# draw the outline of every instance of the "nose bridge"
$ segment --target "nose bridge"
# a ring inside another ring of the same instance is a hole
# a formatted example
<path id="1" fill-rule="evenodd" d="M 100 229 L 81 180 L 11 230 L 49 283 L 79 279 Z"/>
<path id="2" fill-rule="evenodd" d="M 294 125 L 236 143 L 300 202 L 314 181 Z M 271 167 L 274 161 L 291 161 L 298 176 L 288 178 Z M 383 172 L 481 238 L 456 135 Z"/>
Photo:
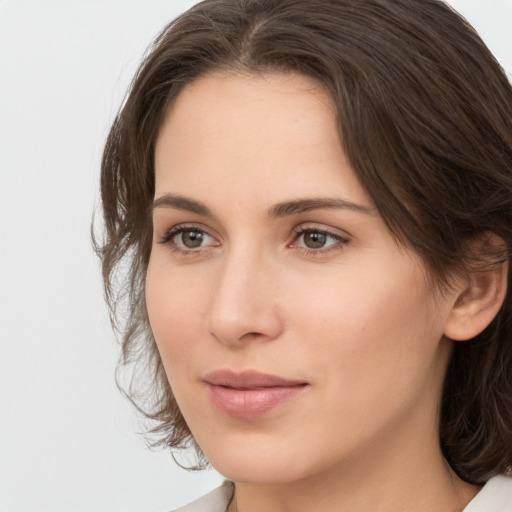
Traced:
<path id="1" fill-rule="evenodd" d="M 273 291 L 273 279 L 274 269 L 264 257 L 262 251 L 248 244 L 240 245 L 228 251 L 222 262 L 217 279 L 217 285 L 212 297 L 209 314 L 209 330 L 219 341 L 229 344 L 238 344 L 243 340 L 253 339 L 268 340 L 275 338 L 280 333 L 280 321 L 277 309 L 276 297 Z"/>

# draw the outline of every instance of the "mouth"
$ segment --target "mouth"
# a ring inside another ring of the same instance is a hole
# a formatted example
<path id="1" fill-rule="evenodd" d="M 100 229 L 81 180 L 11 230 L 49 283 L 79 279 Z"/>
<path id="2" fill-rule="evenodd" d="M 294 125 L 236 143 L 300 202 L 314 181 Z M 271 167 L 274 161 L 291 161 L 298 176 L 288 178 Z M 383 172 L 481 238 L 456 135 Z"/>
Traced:
<path id="1" fill-rule="evenodd" d="M 292 399 L 310 386 L 307 382 L 287 379 L 278 376 L 257 372 L 252 370 L 236 373 L 229 370 L 219 370 L 207 375 L 203 380 L 208 387 L 211 401 L 218 411 L 230 417 L 241 419 L 255 419 L 267 413 Z"/>

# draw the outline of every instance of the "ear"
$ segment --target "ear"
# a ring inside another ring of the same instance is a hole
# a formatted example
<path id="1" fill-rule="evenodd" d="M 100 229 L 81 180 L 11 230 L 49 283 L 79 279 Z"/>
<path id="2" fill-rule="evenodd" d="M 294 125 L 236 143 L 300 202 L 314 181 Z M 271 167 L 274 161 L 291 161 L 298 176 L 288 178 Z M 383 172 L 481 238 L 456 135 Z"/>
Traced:
<path id="1" fill-rule="evenodd" d="M 502 238 L 492 233 L 486 233 L 485 237 L 481 237 L 473 245 L 476 254 L 482 255 L 486 253 L 489 258 L 482 257 L 482 263 L 476 264 L 474 269 L 458 283 L 454 303 L 445 323 L 444 335 L 453 340 L 462 341 L 471 339 L 481 333 L 492 321 L 498 313 L 504 301 L 507 291 L 508 267 L 508 261 L 506 257 L 506 246 Z M 504 255 L 501 261 L 497 261 L 496 254 L 500 253 Z"/>

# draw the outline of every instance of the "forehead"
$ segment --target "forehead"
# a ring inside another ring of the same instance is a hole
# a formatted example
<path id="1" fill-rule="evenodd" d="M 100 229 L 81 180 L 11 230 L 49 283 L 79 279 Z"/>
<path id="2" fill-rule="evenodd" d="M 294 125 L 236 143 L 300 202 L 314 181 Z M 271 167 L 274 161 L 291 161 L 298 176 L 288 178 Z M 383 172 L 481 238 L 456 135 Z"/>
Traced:
<path id="1" fill-rule="evenodd" d="M 178 96 L 168 111 L 158 137 L 155 152 L 156 192 L 190 193 L 190 186 L 198 194 L 212 198 L 225 193 L 228 188 L 237 197 L 258 197 L 262 200 L 279 202 L 294 196 L 331 196 L 334 192 L 358 202 L 369 202 L 346 158 L 339 135 L 335 106 L 329 95 L 314 80 L 295 74 L 244 75 L 231 73 L 209 75 L 187 86 Z"/>
<path id="2" fill-rule="evenodd" d="M 311 135 L 310 131 L 316 131 L 328 142 L 338 143 L 334 103 L 317 83 L 310 79 L 296 74 L 270 74 L 262 75 L 215 73 L 202 78 L 185 87 L 169 108 L 157 142 L 157 155 L 164 144 L 169 149 L 188 149 L 188 143 L 193 143 L 194 152 L 202 150 L 225 150 L 226 146 L 243 148 L 248 154 L 252 148 L 256 153 L 258 146 L 276 150 L 276 144 L 270 144 L 270 135 L 281 143 L 283 151 L 288 149 L 288 144 L 305 142 L 303 138 Z"/>

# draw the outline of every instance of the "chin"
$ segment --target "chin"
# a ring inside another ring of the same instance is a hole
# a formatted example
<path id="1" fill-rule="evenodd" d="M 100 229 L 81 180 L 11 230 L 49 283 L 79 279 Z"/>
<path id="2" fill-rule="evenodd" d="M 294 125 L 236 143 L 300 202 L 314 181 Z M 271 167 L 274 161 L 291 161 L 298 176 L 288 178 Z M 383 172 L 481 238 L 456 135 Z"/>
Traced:
<path id="1" fill-rule="evenodd" d="M 300 478 L 301 469 L 297 464 L 297 450 L 290 450 L 281 443 L 270 440 L 263 440 L 259 435 L 257 440 L 252 436 L 245 436 L 241 435 L 236 438 L 224 436 L 222 441 L 217 440 L 211 444 L 202 442 L 203 451 L 211 465 L 222 475 L 230 481 L 259 484 L 275 484 L 284 483 Z M 303 460 L 302 456 L 298 456 Z"/>
<path id="2" fill-rule="evenodd" d="M 212 463 L 213 467 L 222 475 L 229 480 L 238 483 L 248 483 L 258 485 L 276 485 L 285 484 L 299 480 L 304 476 L 291 469 L 293 464 L 288 461 L 282 464 L 274 459 L 267 459 L 263 461 L 247 460 L 243 458 L 236 460 L 230 457 L 231 460 L 224 460 L 217 463 Z"/>
<path id="3" fill-rule="evenodd" d="M 240 435 L 231 437 L 225 436 L 222 442 L 217 441 L 213 445 L 205 446 L 203 450 L 211 465 L 222 475 L 229 480 L 238 483 L 248 483 L 258 485 L 284 485 L 310 478 L 317 474 L 321 474 L 325 469 L 335 463 L 331 450 L 322 452 L 319 448 L 301 439 L 296 442 L 285 443 L 282 436 L 269 439 L 262 435 L 253 436 L 249 435 Z"/>

